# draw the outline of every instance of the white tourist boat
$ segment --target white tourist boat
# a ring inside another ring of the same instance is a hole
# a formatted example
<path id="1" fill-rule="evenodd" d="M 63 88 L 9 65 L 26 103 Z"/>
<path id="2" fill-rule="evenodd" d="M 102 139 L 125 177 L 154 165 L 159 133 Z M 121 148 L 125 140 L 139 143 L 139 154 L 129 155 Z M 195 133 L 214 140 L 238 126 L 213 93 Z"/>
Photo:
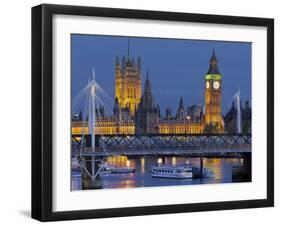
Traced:
<path id="1" fill-rule="evenodd" d="M 188 166 L 170 166 L 160 165 L 156 165 L 151 168 L 151 173 L 152 177 L 168 178 L 183 179 L 189 179 L 193 178 L 192 168 Z"/>
<path id="2" fill-rule="evenodd" d="M 113 174 L 130 173 L 134 173 L 135 171 L 135 169 L 131 167 L 124 167 L 116 166 L 112 166 L 106 165 L 108 166 L 103 167 L 99 173 L 100 175 L 109 174 Z"/>

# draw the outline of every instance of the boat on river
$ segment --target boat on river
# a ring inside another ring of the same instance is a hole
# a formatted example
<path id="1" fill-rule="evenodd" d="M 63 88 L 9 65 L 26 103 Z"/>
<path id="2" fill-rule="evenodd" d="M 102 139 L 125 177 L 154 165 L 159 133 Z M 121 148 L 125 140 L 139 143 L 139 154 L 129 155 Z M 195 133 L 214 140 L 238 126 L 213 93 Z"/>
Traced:
<path id="1" fill-rule="evenodd" d="M 151 176 L 154 177 L 166 178 L 185 179 L 189 179 L 193 178 L 192 168 L 188 166 L 172 166 L 160 165 L 156 165 L 151 168 Z"/>
<path id="2" fill-rule="evenodd" d="M 214 178 L 214 173 L 211 169 L 205 168 L 202 169 L 202 173 L 200 168 L 192 165 L 193 164 L 187 164 L 180 166 L 170 166 L 158 164 L 158 165 L 152 167 L 151 170 L 151 175 L 152 177 L 169 178 L 181 179 L 200 178 Z"/>
<path id="3" fill-rule="evenodd" d="M 106 165 L 108 166 L 104 166 L 99 173 L 100 175 L 111 174 L 117 174 L 130 173 L 134 173 L 135 171 L 135 169 L 131 167 L 119 166 L 112 166 Z"/>

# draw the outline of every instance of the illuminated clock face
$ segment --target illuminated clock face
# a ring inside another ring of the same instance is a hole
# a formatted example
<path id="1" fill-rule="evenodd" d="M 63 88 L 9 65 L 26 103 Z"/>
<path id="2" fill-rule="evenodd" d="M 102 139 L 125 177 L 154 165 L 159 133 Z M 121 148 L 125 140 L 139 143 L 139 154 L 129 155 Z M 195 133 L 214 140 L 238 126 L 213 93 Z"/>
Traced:
<path id="1" fill-rule="evenodd" d="M 209 81 L 207 81 L 206 84 L 206 89 L 209 89 Z"/>
<path id="2" fill-rule="evenodd" d="M 221 84 L 217 81 L 216 80 L 213 84 L 213 88 L 215 89 L 219 89 L 220 85 Z"/>

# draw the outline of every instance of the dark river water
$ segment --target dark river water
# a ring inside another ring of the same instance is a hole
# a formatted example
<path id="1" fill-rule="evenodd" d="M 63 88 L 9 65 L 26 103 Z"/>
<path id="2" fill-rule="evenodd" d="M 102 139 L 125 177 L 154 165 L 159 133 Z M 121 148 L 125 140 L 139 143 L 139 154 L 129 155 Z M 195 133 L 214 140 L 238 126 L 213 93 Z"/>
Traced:
<path id="1" fill-rule="evenodd" d="M 181 185 L 204 184 L 221 183 L 244 182 L 251 181 L 251 157 L 233 158 L 203 158 L 203 162 L 204 168 L 210 168 L 214 173 L 214 178 L 180 179 L 158 178 L 153 178 L 150 173 L 151 167 L 164 160 L 165 165 L 177 166 L 182 164 L 189 163 L 199 167 L 200 165 L 200 158 L 194 157 L 195 158 L 185 157 L 164 157 L 160 158 L 152 156 L 139 156 L 135 157 L 117 156 L 115 157 L 111 157 L 107 159 L 107 163 L 116 166 L 129 166 L 135 168 L 135 173 L 103 175 L 93 183 L 92 181 L 83 181 L 79 171 L 72 171 L 72 190 L 92 189 L 129 188 L 140 187 L 163 186 Z"/>

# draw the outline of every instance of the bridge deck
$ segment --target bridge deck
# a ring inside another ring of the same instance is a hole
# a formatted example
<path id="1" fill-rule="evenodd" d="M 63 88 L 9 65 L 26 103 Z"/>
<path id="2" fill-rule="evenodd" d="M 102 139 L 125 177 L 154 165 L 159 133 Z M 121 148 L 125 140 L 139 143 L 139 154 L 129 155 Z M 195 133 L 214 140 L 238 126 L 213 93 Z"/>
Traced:
<path id="1" fill-rule="evenodd" d="M 123 155 L 128 155 L 126 156 L 133 155 L 172 155 L 193 156 L 233 156 L 246 154 L 250 154 L 251 152 L 251 148 L 229 149 L 204 149 L 206 150 L 199 149 L 195 149 L 185 150 L 181 149 L 175 150 L 150 150 L 146 149 L 142 150 L 109 150 L 105 151 L 99 150 L 93 151 L 89 148 L 82 150 L 78 149 L 73 149 L 72 154 L 74 156 L 102 156 Z"/>

